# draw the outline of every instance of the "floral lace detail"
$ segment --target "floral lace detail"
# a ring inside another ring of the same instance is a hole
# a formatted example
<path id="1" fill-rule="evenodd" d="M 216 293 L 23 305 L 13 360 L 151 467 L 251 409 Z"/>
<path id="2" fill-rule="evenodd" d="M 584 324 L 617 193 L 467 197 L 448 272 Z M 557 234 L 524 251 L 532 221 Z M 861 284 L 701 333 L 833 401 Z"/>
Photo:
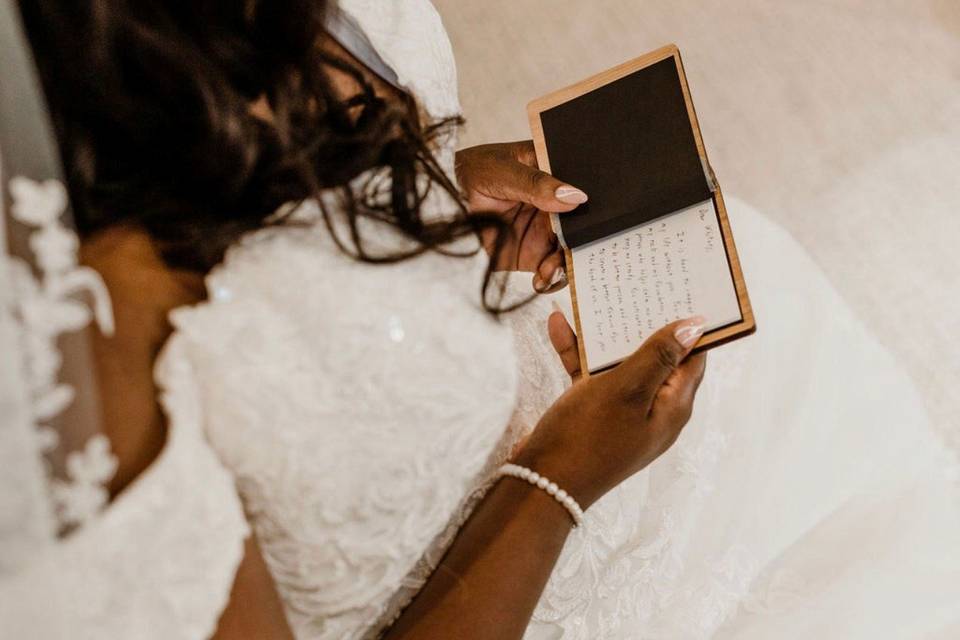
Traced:
<path id="1" fill-rule="evenodd" d="M 569 381 L 550 343 L 546 330 L 547 319 L 552 310 L 546 298 L 541 297 L 506 316 L 504 320 L 511 328 L 519 373 L 516 402 L 511 418 L 483 468 L 440 535 L 435 538 L 410 572 L 387 606 L 388 617 L 374 625 L 372 637 L 377 637 L 377 631 L 388 627 L 428 580 L 459 531 L 497 478 L 496 472 L 509 457 L 516 445 L 533 430 L 543 413 L 563 392 Z M 507 300 L 523 300 L 530 296 L 529 278 L 526 274 L 505 276 Z"/>
<path id="2" fill-rule="evenodd" d="M 375 635 L 416 592 L 448 544 L 498 459 L 506 455 L 515 439 L 503 432 L 513 408 L 517 382 L 509 329 L 491 320 L 475 300 L 486 258 L 459 261 L 432 254 L 388 268 L 359 265 L 340 254 L 323 229 L 279 229 L 255 234 L 230 251 L 224 265 L 207 279 L 213 303 L 173 314 L 174 323 L 203 384 L 210 439 L 233 471 L 298 638 L 352 638 Z M 404 85 L 417 97 L 427 121 L 459 113 L 453 55 L 436 10 L 424 0 L 389 3 L 349 0 L 338 5 L 354 18 Z M 443 216 L 457 209 L 440 189 L 432 189 L 423 207 L 424 217 Z M 455 135 L 438 140 L 437 161 L 452 176 Z M 372 247 L 395 246 L 399 239 L 375 226 L 363 230 Z M 316 221 L 316 208 L 308 204 L 296 213 L 301 222 Z M 304 392 L 296 403 L 270 402 L 289 397 L 291 382 Z"/>
<path id="3" fill-rule="evenodd" d="M 210 637 L 227 602 L 243 552 L 248 529 L 233 480 L 208 445 L 202 432 L 196 381 L 187 359 L 179 354 L 176 342 L 167 345 L 157 365 L 157 377 L 163 392 L 162 400 L 170 420 L 167 442 L 156 460 L 93 519 L 64 539 L 41 550 L 19 573 L 0 580 L 0 617 L 5 637 L 17 638 L 99 640 L 106 638 L 137 638 L 143 640 L 199 640 Z M 74 470 L 82 477 L 98 477 L 105 471 L 95 462 L 91 467 Z"/>
<path id="4" fill-rule="evenodd" d="M 83 450 L 69 453 L 67 460 L 67 480 L 53 479 L 53 495 L 61 511 L 61 520 L 67 525 L 79 525 L 89 520 L 107 503 L 108 495 L 105 487 L 116 471 L 117 467 L 117 460 L 110 452 L 110 442 L 104 435 L 95 435 L 88 439 Z"/>
<path id="5" fill-rule="evenodd" d="M 404 603 L 400 591 L 416 590 L 419 578 L 410 574 L 427 549 L 435 549 L 465 496 L 481 482 L 512 411 L 517 383 L 510 331 L 484 312 L 475 298 L 482 273 L 482 260 L 455 260 L 433 253 L 389 267 L 360 264 L 339 253 L 324 227 L 267 230 L 245 240 L 207 280 L 214 301 L 173 314 L 177 342 L 183 344 L 198 375 L 209 439 L 235 476 L 262 549 L 284 601 L 290 622 L 298 638 L 356 638 L 377 632 L 378 621 L 388 621 Z"/>
<path id="6" fill-rule="evenodd" d="M 58 433 L 45 424 L 63 412 L 74 401 L 74 390 L 70 385 L 57 382 L 62 360 L 56 341 L 61 334 L 81 330 L 93 320 L 104 334 L 113 334 L 113 320 L 109 296 L 100 276 L 92 269 L 77 265 L 78 239 L 60 220 L 67 203 L 66 190 L 60 182 L 52 180 L 39 183 L 24 177 L 14 177 L 9 183 L 12 200 L 12 215 L 16 221 L 38 228 L 31 233 L 29 242 L 40 276 L 35 278 L 29 265 L 22 260 L 11 258 L 8 267 L 12 280 L 11 313 L 18 323 L 25 360 L 26 380 L 31 397 L 36 428 L 36 448 L 39 453 L 48 453 L 58 446 Z M 104 436 L 92 436 L 81 451 L 67 454 L 67 479 L 51 478 L 52 496 L 61 527 L 82 525 L 103 508 L 108 499 L 106 484 L 116 471 L 116 460 L 109 451 L 109 443 Z M 88 293 L 93 299 L 93 310 L 73 296 Z"/>
<path id="7" fill-rule="evenodd" d="M 549 629 L 562 630 L 564 639 L 616 638 L 635 634 L 638 626 L 647 630 L 645 637 L 704 637 L 719 626 L 747 590 L 755 572 L 754 564 L 744 548 L 730 547 L 717 560 L 712 570 L 694 582 L 683 581 L 686 550 L 686 527 L 679 524 L 697 512 L 702 501 L 712 492 L 711 471 L 728 445 L 728 437 L 710 431 L 698 443 L 680 442 L 671 455 L 672 482 L 647 499 L 647 504 L 629 504 L 646 493 L 647 472 L 633 478 L 603 498 L 588 511 L 584 528 L 573 531 L 534 615 L 527 638 L 551 637 Z M 686 602 L 690 613 L 684 629 L 657 629 L 660 613 Z"/>
<path id="8" fill-rule="evenodd" d="M 58 538 L 48 530 L 43 541 L 31 531 L 29 540 L 15 540 L 17 552 L 32 554 L 28 562 L 7 562 L 0 580 L 0 619 L 9 637 L 98 639 L 127 637 L 188 640 L 210 637 L 225 604 L 243 552 L 246 524 L 231 478 L 204 441 L 197 414 L 186 407 L 169 407 L 172 427 L 159 458 L 109 505 L 106 486 L 118 466 L 105 435 L 96 434 L 65 456 L 65 477 L 55 477 L 48 471 L 47 485 L 57 521 L 46 528 L 58 528 L 69 534 Z M 24 356 L 22 382 L 29 397 L 33 447 L 38 459 L 58 446 L 58 433 L 49 425 L 74 401 L 74 388 L 57 380 L 63 360 L 56 341 L 64 333 L 85 328 L 93 319 L 106 335 L 113 332 L 112 310 L 106 288 L 96 271 L 77 265 L 78 238 L 60 220 L 68 199 L 63 185 L 54 181 L 39 183 L 22 177 L 10 180 L 13 219 L 36 228 L 29 237 L 38 276 L 24 260 L 11 259 L 4 265 L 13 285 L 3 299 Z M 189 371 L 181 363 L 161 369 L 160 379 L 182 399 L 192 398 Z M 3 505 L 14 504 L 14 514 L 26 513 L 22 505 L 3 496 Z M 77 293 L 91 296 L 93 310 L 74 297 Z M 20 492 L 24 487 L 2 487 Z"/>

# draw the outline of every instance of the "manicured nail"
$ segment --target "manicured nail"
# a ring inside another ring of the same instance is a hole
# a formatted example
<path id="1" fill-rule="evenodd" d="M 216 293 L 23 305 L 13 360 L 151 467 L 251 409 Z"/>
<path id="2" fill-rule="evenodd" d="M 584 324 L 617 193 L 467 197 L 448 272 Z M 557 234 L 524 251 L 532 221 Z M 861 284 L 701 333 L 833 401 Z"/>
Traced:
<path id="1" fill-rule="evenodd" d="M 558 266 L 553 273 L 550 281 L 548 285 L 548 289 L 555 287 L 566 279 L 565 271 L 562 266 Z"/>
<path id="2" fill-rule="evenodd" d="M 542 278 L 538 272 L 534 274 L 533 284 L 534 290 L 539 293 L 543 292 L 547 289 L 547 285 Z"/>
<path id="3" fill-rule="evenodd" d="M 553 289 L 566 280 L 566 275 L 563 267 L 559 266 L 553 272 L 549 281 L 545 281 L 539 273 L 535 274 L 534 279 L 534 289 L 539 293 L 545 293 Z"/>
<path id="4" fill-rule="evenodd" d="M 706 319 L 702 316 L 696 316 L 685 321 L 676 327 L 674 335 L 680 344 L 686 348 L 692 347 L 700 338 L 703 334 L 706 326 Z"/>
<path id="5" fill-rule="evenodd" d="M 557 188 L 555 192 L 555 196 L 558 201 L 568 204 L 582 204 L 588 201 L 588 197 L 586 193 L 572 186 L 565 185 Z"/>

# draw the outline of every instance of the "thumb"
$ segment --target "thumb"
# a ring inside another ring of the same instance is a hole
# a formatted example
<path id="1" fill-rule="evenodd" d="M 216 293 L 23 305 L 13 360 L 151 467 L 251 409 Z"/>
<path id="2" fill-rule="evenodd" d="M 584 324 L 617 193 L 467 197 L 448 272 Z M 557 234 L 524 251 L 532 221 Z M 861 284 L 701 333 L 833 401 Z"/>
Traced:
<path id="1" fill-rule="evenodd" d="M 703 334 L 706 326 L 706 320 L 701 316 L 697 316 L 669 324 L 648 338 L 639 349 L 621 364 L 622 374 L 627 376 L 631 390 L 642 395 L 646 401 L 651 402 L 660 388 L 681 364 Z"/>
<path id="2" fill-rule="evenodd" d="M 526 203 L 546 212 L 567 212 L 586 202 L 589 197 L 583 191 L 559 180 L 553 176 L 538 169 L 518 161 L 509 163 L 498 163 L 485 180 L 480 190 L 490 197 Z"/>
<path id="3" fill-rule="evenodd" d="M 550 340 L 564 367 L 573 380 L 579 379 L 581 372 L 580 358 L 577 337 L 554 300 L 554 312 L 548 317 L 548 333 Z"/>

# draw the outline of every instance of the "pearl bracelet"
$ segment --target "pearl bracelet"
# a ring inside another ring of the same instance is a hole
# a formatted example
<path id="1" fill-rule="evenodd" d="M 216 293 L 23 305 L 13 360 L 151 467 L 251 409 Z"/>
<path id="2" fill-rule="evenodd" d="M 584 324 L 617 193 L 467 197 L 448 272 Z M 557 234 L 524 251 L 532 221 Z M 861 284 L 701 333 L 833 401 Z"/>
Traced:
<path id="1" fill-rule="evenodd" d="M 508 476 L 524 480 L 549 494 L 567 510 L 574 522 L 574 527 L 581 526 L 585 513 L 575 499 L 553 482 L 530 469 L 516 464 L 508 463 L 499 468 L 498 477 Z"/>

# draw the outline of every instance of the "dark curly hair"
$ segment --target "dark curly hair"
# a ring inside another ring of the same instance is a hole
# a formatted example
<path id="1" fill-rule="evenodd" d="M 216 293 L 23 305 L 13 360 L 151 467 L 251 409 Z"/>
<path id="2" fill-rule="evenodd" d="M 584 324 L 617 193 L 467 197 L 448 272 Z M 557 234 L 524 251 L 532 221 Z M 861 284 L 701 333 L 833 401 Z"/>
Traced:
<path id="1" fill-rule="evenodd" d="M 359 68 L 324 48 L 327 3 L 321 0 L 21 0 L 20 5 L 54 121 L 81 236 L 118 223 L 136 225 L 151 235 L 169 266 L 205 272 L 221 260 L 227 247 L 245 233 L 284 220 L 274 215 L 282 205 L 318 196 L 324 189 L 340 192 L 350 240 L 335 238 L 342 250 L 363 261 L 394 262 L 429 250 L 445 252 L 451 240 L 493 227 L 498 230 L 494 253 L 504 246 L 509 229 L 495 216 L 468 215 L 455 186 L 431 154 L 432 141 L 445 130 L 459 125 L 459 119 L 421 125 L 413 100 L 385 101 L 378 96 Z M 412 249 L 386 254 L 368 252 L 358 222 L 363 216 L 386 222 L 414 241 Z M 438 187 L 449 193 L 459 209 L 443 221 L 425 221 L 419 212 L 427 191 Z M 390 173 L 388 205 L 370 189 L 350 189 L 351 180 L 378 166 Z M 344 101 L 335 93 L 330 70 L 346 73 L 356 81 L 360 93 Z M 252 113 L 251 104 L 264 99 L 273 115 L 269 121 Z M 483 282 L 483 305 L 496 310 L 489 298 L 490 268 Z M 327 226 L 334 232 L 333 213 L 323 210 Z"/>

